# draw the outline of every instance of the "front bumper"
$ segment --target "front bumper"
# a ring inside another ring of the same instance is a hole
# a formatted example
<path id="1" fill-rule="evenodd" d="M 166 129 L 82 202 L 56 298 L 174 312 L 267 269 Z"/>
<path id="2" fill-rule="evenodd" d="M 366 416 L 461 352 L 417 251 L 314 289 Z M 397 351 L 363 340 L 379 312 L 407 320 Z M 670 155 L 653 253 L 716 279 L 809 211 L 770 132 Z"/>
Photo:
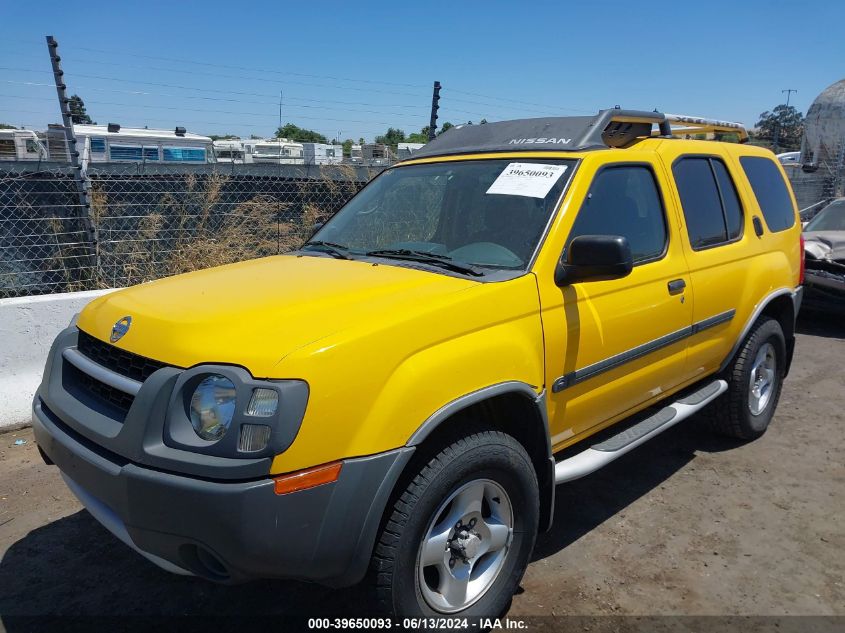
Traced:
<path id="1" fill-rule="evenodd" d="M 209 481 L 150 469 L 109 455 L 73 433 L 36 397 L 33 413 L 33 427 L 38 446 L 71 482 L 71 487 L 99 521 L 121 539 L 121 529 L 128 536 L 130 545 L 164 568 L 177 573 L 182 570 L 220 582 L 238 582 L 254 578 L 295 578 L 336 586 L 351 585 L 363 578 L 388 495 L 413 449 L 400 449 L 369 457 L 345 460 L 338 481 L 287 495 L 275 495 L 272 478 L 238 482 Z M 156 559 L 169 563 L 174 569 Z"/>
<path id="2" fill-rule="evenodd" d="M 94 516 L 119 538 L 163 568 L 176 573 L 190 573 L 220 582 L 237 582 L 257 578 L 294 578 L 335 586 L 353 585 L 365 575 L 384 509 L 395 484 L 414 449 L 402 448 L 372 456 L 344 460 L 338 481 L 286 495 L 276 495 L 270 474 L 254 475 L 255 462 L 246 473 L 242 466 L 216 463 L 216 471 L 195 472 L 199 466 L 187 463 L 180 473 L 176 457 L 185 452 L 163 454 L 160 441 L 151 440 L 161 426 L 157 408 L 144 406 L 158 398 L 141 392 L 156 385 L 155 374 L 144 385 L 125 421 L 127 435 L 135 424 L 140 446 L 136 454 L 128 453 L 118 441 L 125 433 L 117 432 L 112 443 L 98 433 L 98 414 L 63 388 L 61 344 L 52 349 L 45 378 L 33 403 L 33 427 L 36 441 L 46 459 L 58 466 L 73 491 Z M 205 473 L 225 472 L 226 476 L 212 477 Z"/>

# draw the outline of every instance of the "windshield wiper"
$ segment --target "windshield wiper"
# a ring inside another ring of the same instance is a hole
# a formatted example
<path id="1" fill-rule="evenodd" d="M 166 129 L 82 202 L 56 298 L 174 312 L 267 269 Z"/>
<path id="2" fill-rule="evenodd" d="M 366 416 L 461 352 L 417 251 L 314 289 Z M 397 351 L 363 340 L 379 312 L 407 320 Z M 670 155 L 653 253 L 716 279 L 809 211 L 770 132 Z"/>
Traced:
<path id="1" fill-rule="evenodd" d="M 318 250 L 321 252 L 325 252 L 338 259 L 352 259 L 347 251 L 347 247 L 343 245 L 325 241 L 318 240 L 306 242 L 300 249 L 301 250 L 306 249 L 306 247 L 318 247 L 313 250 Z"/>
<path id="2" fill-rule="evenodd" d="M 367 256 L 383 257 L 400 260 L 413 261 L 427 263 L 467 275 L 476 276 L 482 276 L 486 273 L 472 266 L 454 261 L 450 256 L 436 253 L 406 249 L 377 249 L 366 252 Z"/>

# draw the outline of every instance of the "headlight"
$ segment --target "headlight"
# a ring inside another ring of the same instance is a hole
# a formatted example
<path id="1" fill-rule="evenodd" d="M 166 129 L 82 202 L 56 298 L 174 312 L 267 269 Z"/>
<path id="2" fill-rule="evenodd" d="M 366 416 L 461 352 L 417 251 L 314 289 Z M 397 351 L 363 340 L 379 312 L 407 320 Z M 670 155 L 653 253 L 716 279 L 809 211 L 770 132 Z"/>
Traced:
<path id="1" fill-rule="evenodd" d="M 212 374 L 204 378 L 195 389 L 191 399 L 190 416 L 193 429 L 200 438 L 210 441 L 216 441 L 223 437 L 231 424 L 235 412 L 236 402 L 236 391 L 234 383 L 224 376 L 217 374 Z"/>

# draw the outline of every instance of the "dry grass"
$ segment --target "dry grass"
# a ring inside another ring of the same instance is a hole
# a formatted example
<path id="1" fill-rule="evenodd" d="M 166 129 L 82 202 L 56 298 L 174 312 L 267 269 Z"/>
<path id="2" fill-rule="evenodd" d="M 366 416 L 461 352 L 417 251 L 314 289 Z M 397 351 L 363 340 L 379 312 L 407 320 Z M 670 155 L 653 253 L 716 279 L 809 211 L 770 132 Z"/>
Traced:
<path id="1" fill-rule="evenodd" d="M 98 284 L 103 287 L 133 284 L 162 277 L 294 250 L 310 236 L 314 223 L 327 219 L 332 209 L 350 197 L 358 188 L 348 174 L 341 172 L 341 179 L 337 180 L 324 173 L 321 180 L 300 182 L 297 187 L 298 191 L 285 194 L 257 193 L 237 203 L 225 200 L 226 185 L 233 176 L 214 173 L 202 179 L 191 173 L 185 176 L 183 189 L 178 192 L 161 194 L 142 217 L 133 214 L 116 215 L 109 205 L 108 195 L 102 191 L 92 192 L 92 216 L 100 231 L 100 274 Z"/>

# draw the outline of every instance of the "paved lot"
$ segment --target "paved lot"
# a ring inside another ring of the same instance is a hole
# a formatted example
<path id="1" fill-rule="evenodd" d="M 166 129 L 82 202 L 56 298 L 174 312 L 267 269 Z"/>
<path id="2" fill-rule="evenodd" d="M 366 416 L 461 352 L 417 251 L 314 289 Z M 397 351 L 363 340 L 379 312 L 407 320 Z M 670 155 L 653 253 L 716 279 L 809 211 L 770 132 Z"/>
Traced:
<path id="1" fill-rule="evenodd" d="M 510 616 L 552 614 L 845 615 L 845 459 L 845 325 L 842 321 L 802 318 L 796 356 L 773 426 L 761 440 L 745 445 L 713 437 L 696 419 L 687 421 L 596 474 L 558 489 L 556 527 L 539 540 L 534 559 L 510 610 Z M 290 582 L 269 582 L 227 588 L 162 572 L 113 538 L 81 508 L 65 487 L 56 469 L 42 465 L 29 430 L 0 434 L 0 616 L 36 614 L 89 615 L 261 614 L 362 615 L 360 589 L 334 590 Z M 27 439 L 25 446 L 14 446 L 15 439 Z"/>

